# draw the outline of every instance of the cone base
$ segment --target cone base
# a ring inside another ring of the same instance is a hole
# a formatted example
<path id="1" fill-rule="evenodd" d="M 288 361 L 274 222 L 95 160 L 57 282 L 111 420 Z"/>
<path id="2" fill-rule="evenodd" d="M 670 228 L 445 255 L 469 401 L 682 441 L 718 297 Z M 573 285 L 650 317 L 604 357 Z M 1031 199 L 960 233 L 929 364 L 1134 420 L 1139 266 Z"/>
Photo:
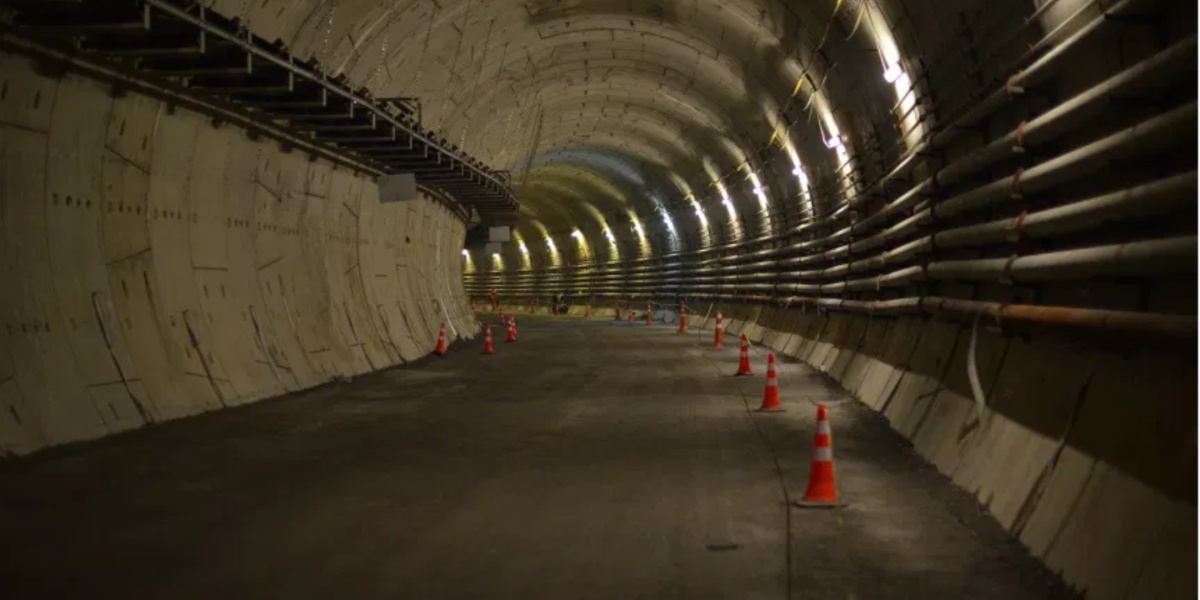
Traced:
<path id="1" fill-rule="evenodd" d="M 842 508 L 848 506 L 848 503 L 837 501 L 826 502 L 822 501 L 814 501 L 798 500 L 791 503 L 798 508 L 821 509 Z"/>
<path id="2" fill-rule="evenodd" d="M 755 412 L 764 413 L 771 413 L 786 412 L 786 408 L 782 406 L 778 406 L 776 407 L 761 407 L 755 410 Z"/>
<path id="3" fill-rule="evenodd" d="M 751 372 L 738 372 L 733 375 L 733 376 L 737 377 L 744 376 L 750 376 L 754 374 Z"/>

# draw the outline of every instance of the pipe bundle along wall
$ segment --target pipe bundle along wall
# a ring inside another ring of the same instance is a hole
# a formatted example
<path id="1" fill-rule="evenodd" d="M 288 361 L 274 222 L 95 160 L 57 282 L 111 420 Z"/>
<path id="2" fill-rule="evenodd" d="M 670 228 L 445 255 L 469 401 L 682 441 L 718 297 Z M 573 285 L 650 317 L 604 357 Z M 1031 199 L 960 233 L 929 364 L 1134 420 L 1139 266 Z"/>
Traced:
<path id="1" fill-rule="evenodd" d="M 1020 126 L 1021 138 L 1011 133 L 945 166 L 904 194 L 854 224 L 815 239 L 689 262 L 682 253 L 666 264 L 584 266 L 579 269 L 559 268 L 559 278 L 533 272 L 468 274 L 467 281 L 472 294 L 501 285 L 512 296 L 535 295 L 545 285 L 570 289 L 592 298 L 679 295 L 699 298 L 736 297 L 751 294 L 802 294 L 838 296 L 850 292 L 869 292 L 938 280 L 1064 281 L 1097 277 L 1176 275 L 1194 272 L 1195 236 L 1131 242 L 1026 255 L 1011 253 L 992 259 L 945 261 L 927 260 L 940 251 L 955 247 L 1013 246 L 1014 238 L 1033 239 L 1103 227 L 1115 219 L 1164 217 L 1188 209 L 1196 173 L 1192 171 L 1031 213 L 1023 211 L 1014 218 L 938 230 L 939 223 L 999 207 L 1017 205 L 1024 196 L 1045 193 L 1076 182 L 1115 160 L 1166 151 L 1184 142 L 1178 131 L 1195 130 L 1196 102 L 1189 102 L 1005 177 L 934 202 L 928 201 L 935 180 L 939 187 L 950 186 L 1011 157 L 1018 140 L 1026 153 L 1086 124 L 1112 96 L 1156 93 L 1188 77 L 1197 39 L 1192 35 L 1099 83 Z M 850 280 L 849 275 L 906 266 L 900 269 Z M 824 269 L 794 269 L 832 264 Z M 912 214 L 888 227 L 890 221 Z M 837 284 L 819 282 L 842 278 Z M 824 219 L 832 225 L 837 216 Z"/>

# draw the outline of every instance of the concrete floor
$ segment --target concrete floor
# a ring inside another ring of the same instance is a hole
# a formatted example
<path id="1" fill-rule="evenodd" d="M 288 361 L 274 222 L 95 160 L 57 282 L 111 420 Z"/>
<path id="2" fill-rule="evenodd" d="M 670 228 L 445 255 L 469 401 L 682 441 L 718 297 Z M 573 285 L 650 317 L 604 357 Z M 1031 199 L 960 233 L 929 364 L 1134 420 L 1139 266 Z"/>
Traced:
<path id="1" fill-rule="evenodd" d="M 752 414 L 762 395 L 762 378 L 733 378 L 737 347 L 709 350 L 710 334 L 682 336 L 667 326 L 524 317 L 518 344 L 497 343 L 498 355 L 482 356 L 477 343 L 454 345 L 447 356 L 286 397 L 44 453 L 0 468 L 0 584 L 5 598 L 129 597 L 134 598 L 686 598 L 690 599 L 873 598 L 1059 599 L 1070 595 L 967 497 L 915 456 L 883 420 L 802 364 L 779 365 L 786 414 Z M 786 509 L 785 498 L 799 498 L 805 487 L 817 399 L 829 401 L 840 489 L 850 506 L 834 512 Z M 757 353 L 754 366 L 761 375 L 766 359 Z"/>

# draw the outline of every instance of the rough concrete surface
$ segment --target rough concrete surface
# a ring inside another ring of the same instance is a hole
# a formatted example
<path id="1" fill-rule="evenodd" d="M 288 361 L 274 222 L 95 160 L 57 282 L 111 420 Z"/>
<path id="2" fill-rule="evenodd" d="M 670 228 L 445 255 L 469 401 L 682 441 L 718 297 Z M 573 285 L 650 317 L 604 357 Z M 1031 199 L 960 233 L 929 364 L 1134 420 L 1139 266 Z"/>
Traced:
<path id="1" fill-rule="evenodd" d="M 497 343 L 497 355 L 482 356 L 477 342 L 453 344 L 450 354 L 284 397 L 81 444 L 51 449 L 0 468 L 0 576 L 7 598 L 159 597 L 358 598 L 1068 598 L 1060 584 L 964 492 L 920 459 L 883 417 L 850 398 L 829 379 L 802 364 L 782 361 L 778 367 L 786 414 L 756 414 L 763 380 L 731 377 L 738 349 L 710 350 L 710 331 L 679 336 L 672 327 L 572 318 L 522 317 L 518 344 Z M 811 511 L 784 507 L 805 491 L 817 400 L 829 402 L 840 489 L 849 506 L 841 510 Z M 753 359 L 758 372 L 765 370 L 765 355 L 756 348 Z"/>
<path id="2" fill-rule="evenodd" d="M 274 145 L 232 127 L 215 128 L 205 116 L 132 92 L 114 97 L 105 85 L 69 73 L 56 78 L 37 71 L 28 59 L 0 52 L 0 209 L 0 454 L 26 454 L 45 447 L 99 437 L 149 424 L 251 402 L 418 359 L 433 348 L 442 321 L 451 340 L 473 328 L 462 291 L 460 254 L 466 225 L 443 206 L 427 198 L 382 204 L 373 179 Z"/>

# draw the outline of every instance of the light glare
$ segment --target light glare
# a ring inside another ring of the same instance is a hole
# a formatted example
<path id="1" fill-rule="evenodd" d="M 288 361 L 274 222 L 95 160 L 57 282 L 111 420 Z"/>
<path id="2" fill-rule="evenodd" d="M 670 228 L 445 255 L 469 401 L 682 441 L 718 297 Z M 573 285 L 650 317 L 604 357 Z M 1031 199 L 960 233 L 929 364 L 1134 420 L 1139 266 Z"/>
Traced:
<path id="1" fill-rule="evenodd" d="M 892 63 L 886 67 L 883 73 L 883 77 L 887 83 L 894 83 L 899 79 L 903 72 L 901 66 L 897 63 Z"/>

